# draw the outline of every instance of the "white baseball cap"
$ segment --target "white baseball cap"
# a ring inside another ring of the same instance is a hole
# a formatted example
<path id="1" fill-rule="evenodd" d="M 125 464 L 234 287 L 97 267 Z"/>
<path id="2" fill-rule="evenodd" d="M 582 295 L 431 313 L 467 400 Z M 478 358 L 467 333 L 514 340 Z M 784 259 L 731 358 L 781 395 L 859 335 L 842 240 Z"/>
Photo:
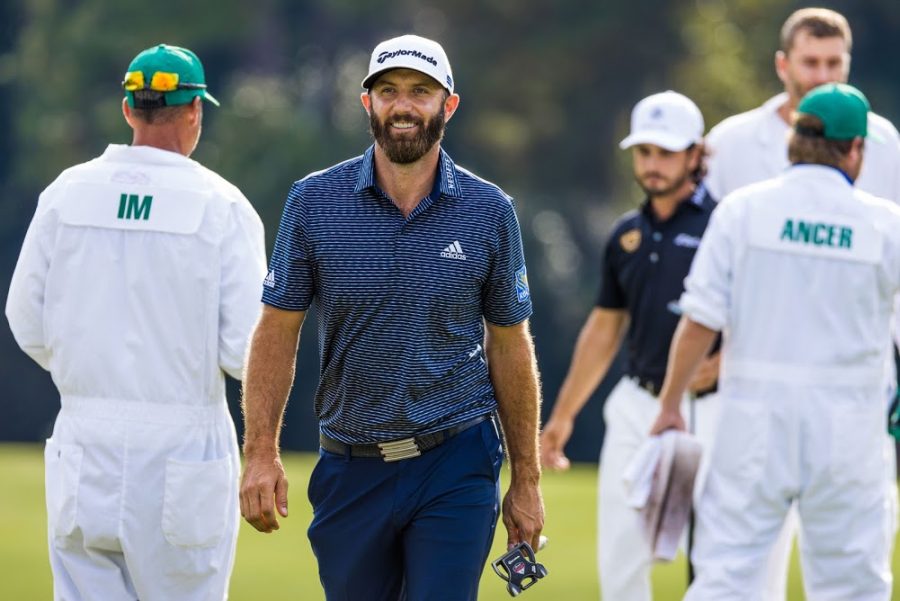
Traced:
<path id="1" fill-rule="evenodd" d="M 652 144 L 673 152 L 685 150 L 693 144 L 702 141 L 704 129 L 704 122 L 701 112 L 694 102 L 685 96 L 671 90 L 665 92 L 654 94 L 643 99 L 635 105 L 631 115 L 631 130 L 629 135 L 620 142 L 620 148 L 626 149 L 639 144 Z"/>
<path id="2" fill-rule="evenodd" d="M 369 90 L 376 78 L 381 74 L 389 70 L 400 68 L 412 69 L 428 75 L 434 79 L 452 94 L 454 87 L 452 72 L 446 53 L 439 43 L 416 35 L 404 35 L 379 43 L 371 55 L 368 74 L 362 82 L 362 87 Z"/>

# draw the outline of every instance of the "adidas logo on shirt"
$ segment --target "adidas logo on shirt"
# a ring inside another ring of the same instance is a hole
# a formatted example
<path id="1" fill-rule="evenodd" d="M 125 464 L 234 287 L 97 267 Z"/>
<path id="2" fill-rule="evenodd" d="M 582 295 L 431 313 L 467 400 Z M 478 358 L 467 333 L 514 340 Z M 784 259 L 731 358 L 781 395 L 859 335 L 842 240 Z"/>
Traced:
<path id="1" fill-rule="evenodd" d="M 466 256 L 464 253 L 458 240 L 456 240 L 451 244 L 441 251 L 440 256 L 443 258 L 457 259 L 462 260 L 466 260 Z"/>
<path id="2" fill-rule="evenodd" d="M 269 288 L 275 288 L 275 275 L 273 270 L 270 270 L 264 280 L 263 285 Z"/>

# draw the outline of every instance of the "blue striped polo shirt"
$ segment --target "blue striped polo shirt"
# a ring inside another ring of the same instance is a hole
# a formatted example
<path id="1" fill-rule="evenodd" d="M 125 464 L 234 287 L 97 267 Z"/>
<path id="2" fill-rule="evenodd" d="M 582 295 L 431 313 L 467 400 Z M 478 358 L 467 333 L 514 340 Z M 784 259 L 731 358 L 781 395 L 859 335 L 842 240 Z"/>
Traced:
<path id="1" fill-rule="evenodd" d="M 315 409 L 323 434 L 347 443 L 377 442 L 437 431 L 496 409 L 496 402 L 484 357 L 484 320 L 504 327 L 525 321 L 532 311 L 519 226 L 511 198 L 496 186 L 455 165 L 441 149 L 435 188 L 406 218 L 374 182 L 374 145 L 365 154 L 294 182 L 287 199 L 263 291 L 262 302 L 285 310 L 306 310 L 316 302 L 321 375 L 315 397 Z"/>

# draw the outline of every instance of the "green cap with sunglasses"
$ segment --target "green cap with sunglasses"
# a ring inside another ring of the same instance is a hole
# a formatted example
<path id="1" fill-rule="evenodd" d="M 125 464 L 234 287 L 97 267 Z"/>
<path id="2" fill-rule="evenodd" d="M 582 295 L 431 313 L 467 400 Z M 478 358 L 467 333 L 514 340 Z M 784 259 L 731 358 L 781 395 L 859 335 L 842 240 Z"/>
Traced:
<path id="1" fill-rule="evenodd" d="M 204 70 L 199 58 L 190 50 L 175 46 L 161 44 L 141 52 L 132 60 L 122 84 L 125 90 L 128 104 L 133 108 L 156 108 L 166 106 L 175 106 L 189 103 L 196 97 L 200 97 L 219 107 L 219 102 L 207 91 Z"/>

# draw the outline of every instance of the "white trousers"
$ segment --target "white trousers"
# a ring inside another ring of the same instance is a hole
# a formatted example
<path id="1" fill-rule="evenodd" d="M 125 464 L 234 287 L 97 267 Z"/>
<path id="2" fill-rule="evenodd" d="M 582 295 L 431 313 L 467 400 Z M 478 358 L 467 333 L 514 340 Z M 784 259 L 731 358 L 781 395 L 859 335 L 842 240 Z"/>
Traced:
<path id="1" fill-rule="evenodd" d="M 55 600 L 144 601 L 227 599 L 228 580 L 233 566 L 239 516 L 237 496 L 239 461 L 234 427 L 225 404 L 204 407 L 127 403 L 100 399 L 70 398 L 62 400 L 62 408 L 44 452 L 49 545 Z"/>
<path id="2" fill-rule="evenodd" d="M 640 513 L 628 505 L 625 486 L 622 477 L 626 467 L 642 443 L 647 439 L 649 431 L 659 412 L 658 400 L 627 378 L 623 378 L 612 391 L 605 404 L 604 415 L 606 426 L 600 460 L 598 486 L 598 552 L 601 599 L 615 601 L 649 601 L 651 597 L 650 571 L 652 564 L 651 550 L 644 537 Z M 717 394 L 709 394 L 693 402 L 694 433 L 704 448 L 694 496 L 698 499 L 708 465 L 718 406 Z M 690 427 L 690 404 L 686 400 L 681 407 L 683 418 Z"/>
<path id="3" fill-rule="evenodd" d="M 786 594 L 789 566 L 794 537 L 798 533 L 799 525 L 799 518 L 796 503 L 792 503 L 781 530 L 767 560 L 764 595 L 763 600 L 768 601 L 784 601 Z M 896 536 L 897 528 L 898 496 L 895 441 L 892 436 L 886 434 L 884 451 L 886 456 L 885 464 L 885 484 L 887 488 L 889 503 L 889 516 L 893 524 L 889 530 Z M 890 552 L 892 554 L 893 545 Z"/>
<path id="4" fill-rule="evenodd" d="M 884 481 L 889 461 L 884 442 L 884 406 L 878 395 L 781 385 L 771 385 L 733 395 L 731 389 L 722 395 L 721 416 L 706 485 L 697 510 L 697 525 L 693 557 L 697 577 L 684 599 L 691 601 L 765 601 L 766 562 L 791 506 L 795 501 L 800 521 L 800 550 L 807 598 L 817 600 L 887 601 L 891 593 L 890 552 L 894 529 L 893 504 Z"/>

